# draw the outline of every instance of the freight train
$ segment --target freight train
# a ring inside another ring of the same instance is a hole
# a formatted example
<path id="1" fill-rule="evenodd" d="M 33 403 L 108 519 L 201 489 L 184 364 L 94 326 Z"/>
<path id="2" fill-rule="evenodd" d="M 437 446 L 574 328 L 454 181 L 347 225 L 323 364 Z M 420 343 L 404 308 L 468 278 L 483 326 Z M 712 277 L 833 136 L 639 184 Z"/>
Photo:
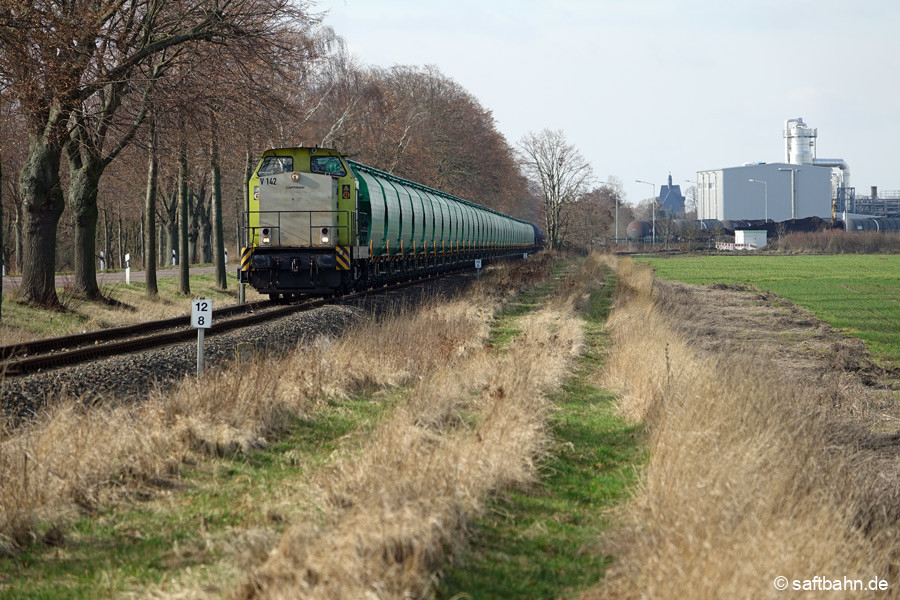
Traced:
<path id="1" fill-rule="evenodd" d="M 244 239 L 239 278 L 273 300 L 295 296 L 329 296 L 421 275 L 476 265 L 476 261 L 523 257 L 542 248 L 543 236 L 539 229 L 530 223 L 354 161 L 336 150 L 298 147 L 266 150 L 249 182 L 250 204 L 243 217 Z"/>

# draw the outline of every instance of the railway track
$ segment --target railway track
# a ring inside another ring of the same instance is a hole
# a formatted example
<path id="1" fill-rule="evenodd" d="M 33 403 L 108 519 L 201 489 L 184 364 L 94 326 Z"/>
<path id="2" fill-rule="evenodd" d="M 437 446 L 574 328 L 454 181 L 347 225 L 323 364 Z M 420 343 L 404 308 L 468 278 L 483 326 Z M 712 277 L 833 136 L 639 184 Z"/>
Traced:
<path id="1" fill-rule="evenodd" d="M 41 371 L 78 364 L 109 357 L 147 350 L 196 339 L 196 330 L 190 327 L 190 315 L 97 331 L 0 347 L 0 374 L 7 377 L 21 376 Z M 435 277 L 415 279 L 380 288 L 348 294 L 332 299 L 321 298 L 302 300 L 286 305 L 281 305 L 268 301 L 222 308 L 213 311 L 213 326 L 205 331 L 205 335 L 209 337 L 332 303 L 353 300 L 372 294 L 384 293 L 422 283 Z"/>
<path id="2" fill-rule="evenodd" d="M 190 315 L 85 333 L 0 347 L 0 373 L 9 376 L 19 376 L 42 370 L 68 366 L 102 358 L 150 349 L 190 340 L 196 337 L 196 331 L 190 327 Z M 211 336 L 321 305 L 324 300 L 312 300 L 280 307 L 272 302 L 260 302 L 223 308 L 213 311 L 213 326 L 205 334 Z"/>

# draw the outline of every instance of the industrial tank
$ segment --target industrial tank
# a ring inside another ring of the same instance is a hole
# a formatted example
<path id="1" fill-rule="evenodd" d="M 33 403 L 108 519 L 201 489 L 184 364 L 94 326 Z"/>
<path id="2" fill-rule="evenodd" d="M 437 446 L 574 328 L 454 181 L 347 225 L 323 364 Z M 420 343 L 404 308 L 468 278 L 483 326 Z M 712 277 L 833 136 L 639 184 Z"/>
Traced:
<path id="1" fill-rule="evenodd" d="M 850 173 L 848 162 L 841 158 L 816 158 L 816 147 L 817 129 L 812 128 L 805 124 L 802 118 L 786 119 L 784 128 L 785 150 L 785 161 L 790 164 L 801 165 L 809 165 L 839 169 L 839 173 L 833 170 L 832 177 L 833 196 L 840 187 L 849 187 L 850 183 L 849 179 Z"/>
<path id="2" fill-rule="evenodd" d="M 698 229 L 702 228 L 699 221 L 687 219 L 674 219 L 673 222 L 677 230 Z"/>
<path id="3" fill-rule="evenodd" d="M 647 237 L 651 235 L 651 224 L 645 221 L 640 221 L 636 220 L 629 223 L 626 229 L 626 236 L 630 239 L 638 239 Z"/>
<path id="4" fill-rule="evenodd" d="M 702 219 L 698 221 L 700 229 L 705 230 L 717 229 L 721 229 L 724 227 L 722 222 L 716 219 Z"/>
<path id="5" fill-rule="evenodd" d="M 804 123 L 802 118 L 788 119 L 785 123 L 784 137 L 785 139 L 785 162 L 790 164 L 803 165 L 813 164 L 816 154 L 815 146 L 817 134 L 817 130 L 809 127 Z"/>
<path id="6" fill-rule="evenodd" d="M 843 222 L 845 231 L 851 232 L 858 231 L 869 231 L 896 232 L 900 231 L 900 218 L 852 217 L 854 218 L 848 218 Z"/>

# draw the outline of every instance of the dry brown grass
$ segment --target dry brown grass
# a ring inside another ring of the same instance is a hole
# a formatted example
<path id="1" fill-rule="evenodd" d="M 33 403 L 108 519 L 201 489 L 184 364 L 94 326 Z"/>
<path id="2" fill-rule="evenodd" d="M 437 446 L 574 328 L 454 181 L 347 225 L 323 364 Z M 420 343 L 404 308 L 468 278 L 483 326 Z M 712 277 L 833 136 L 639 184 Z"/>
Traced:
<path id="1" fill-rule="evenodd" d="M 363 385 L 392 386 L 410 383 L 474 345 L 481 345 L 487 332 L 489 298 L 482 296 L 472 296 L 450 303 L 431 302 L 417 312 L 405 308 L 382 322 L 372 320 L 358 325 L 348 336 L 337 340 L 321 338 L 274 365 L 263 357 L 245 368 L 216 372 L 198 382 L 189 378 L 172 394 L 153 394 L 147 401 L 137 406 L 85 408 L 77 399 L 63 398 L 50 402 L 47 411 L 24 427 L 0 431 L 0 541 L 26 543 L 38 522 L 64 519 L 80 506 L 92 506 L 109 490 L 110 479 L 158 478 L 175 472 L 186 454 L 198 451 L 216 455 L 230 455 L 256 445 L 288 415 L 303 415 L 315 410 L 316 403 L 329 396 L 351 393 Z M 426 344 L 421 332 L 431 332 Z"/>
<path id="2" fill-rule="evenodd" d="M 287 532 L 267 562 L 260 567 L 236 593 L 235 598 L 391 598 L 424 596 L 431 584 L 431 571 L 459 539 L 466 523 L 491 493 L 532 480 L 536 463 L 548 445 L 546 417 L 549 406 L 541 392 L 558 384 L 581 347 L 581 327 L 573 314 L 549 310 L 522 319 L 523 332 L 502 355 L 488 348 L 473 348 L 467 353 L 456 353 L 413 387 L 406 402 L 379 426 L 371 440 L 360 450 L 342 456 L 312 482 L 325 522 L 298 522 Z"/>
<path id="3" fill-rule="evenodd" d="M 171 394 L 154 394 L 140 405 L 111 407 L 86 407 L 73 398 L 61 399 L 35 419 L 15 429 L 0 431 L 0 542 L 10 550 L 11 541 L 22 545 L 33 539 L 38 523 L 61 523 L 81 510 L 105 501 L 119 486 L 132 482 L 173 476 L 189 453 L 200 452 L 216 455 L 234 454 L 260 443 L 263 435 L 276 424 L 280 415 L 299 408 L 279 386 L 277 381 L 259 368 L 219 373 L 200 382 L 186 379 L 178 392 Z"/>
<path id="4" fill-rule="evenodd" d="M 650 432 L 650 458 L 634 500 L 620 516 L 624 525 L 609 543 L 612 553 L 622 558 L 611 570 L 605 585 L 585 596 L 589 598 L 762 598 L 783 596 L 772 584 L 777 575 L 799 580 L 816 577 L 862 579 L 865 583 L 878 575 L 900 590 L 896 577 L 898 527 L 896 513 L 896 452 L 874 450 L 874 443 L 882 438 L 856 416 L 865 412 L 865 399 L 848 397 L 855 389 L 831 387 L 822 382 L 783 378 L 784 368 L 774 368 L 766 354 L 735 353 L 724 356 L 699 355 L 685 340 L 670 312 L 663 314 L 658 305 L 673 301 L 654 288 L 650 272 L 626 260 L 620 263 L 617 302 L 609 324 L 613 342 L 606 382 L 621 391 L 621 411 L 631 419 L 645 421 Z M 893 461 L 894 489 L 879 481 Z M 867 591 L 850 597 L 872 597 Z"/>
<path id="5" fill-rule="evenodd" d="M 240 369 L 211 373 L 199 382 L 187 378 L 176 392 L 154 394 L 139 406 L 84 406 L 76 399 L 57 399 L 46 412 L 23 427 L 0 431 L 0 549 L 11 553 L 48 529 L 129 489 L 130 484 L 176 477 L 184 461 L 198 454 L 229 456 L 263 444 L 288 415 L 314 418 L 319 403 L 366 388 L 408 386 L 413 390 L 394 416 L 387 420 L 364 450 L 349 449 L 314 486 L 328 514 L 328 527 L 317 526 L 309 546 L 295 547 L 296 532 L 285 537 L 280 545 L 289 564 L 295 564 L 298 553 L 323 560 L 320 545 L 334 543 L 331 536 L 378 542 L 377 560 L 363 570 L 372 585 L 394 589 L 427 586 L 428 575 L 419 568 L 433 561 L 469 511 L 476 510 L 486 494 L 511 483 L 528 481 L 543 447 L 546 404 L 539 391 L 560 380 L 577 348 L 580 331 L 573 317 L 556 311 L 531 318 L 526 335 L 504 355 L 493 354 L 485 345 L 490 321 L 501 300 L 525 281 L 532 282 L 549 274 L 550 261 L 531 261 L 520 268 L 502 272 L 501 283 L 485 281 L 471 293 L 454 301 L 435 301 L 418 310 L 401 308 L 394 316 L 360 322 L 349 336 L 339 339 L 318 338 L 279 362 L 262 357 Z M 256 577 L 281 581 L 286 576 L 266 565 Z M 182 590 L 187 597 L 200 595 L 188 580 Z M 360 577 L 348 569 L 346 586 Z M 258 546 L 255 541 L 253 555 L 265 554 Z M 369 518 L 374 509 L 382 521 Z M 405 531 L 422 533 L 409 539 Z M 293 531 L 309 527 L 301 523 Z"/>

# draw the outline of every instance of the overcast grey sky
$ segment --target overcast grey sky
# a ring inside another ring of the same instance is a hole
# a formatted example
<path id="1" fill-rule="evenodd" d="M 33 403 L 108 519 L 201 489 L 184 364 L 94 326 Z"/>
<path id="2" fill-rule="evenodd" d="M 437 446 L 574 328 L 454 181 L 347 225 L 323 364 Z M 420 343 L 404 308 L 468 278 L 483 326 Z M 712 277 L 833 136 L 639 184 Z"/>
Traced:
<path id="1" fill-rule="evenodd" d="M 320 0 L 317 8 L 330 11 L 325 21 L 346 39 L 352 52 L 367 64 L 388 67 L 396 64 L 433 65 L 465 87 L 495 116 L 499 129 L 513 145 L 527 132 L 560 128 L 591 163 L 599 181 L 613 175 L 621 179 L 632 204 L 651 195 L 651 187 L 633 182 L 638 179 L 663 184 L 671 170 L 674 182 L 687 187 L 698 171 L 739 165 L 751 161 L 775 162 L 784 160 L 783 124 L 786 119 L 799 117 L 818 130 L 818 157 L 846 159 L 858 194 L 868 194 L 872 184 L 883 190 L 900 190 L 900 3 L 896 0 L 467 0 Z"/>

